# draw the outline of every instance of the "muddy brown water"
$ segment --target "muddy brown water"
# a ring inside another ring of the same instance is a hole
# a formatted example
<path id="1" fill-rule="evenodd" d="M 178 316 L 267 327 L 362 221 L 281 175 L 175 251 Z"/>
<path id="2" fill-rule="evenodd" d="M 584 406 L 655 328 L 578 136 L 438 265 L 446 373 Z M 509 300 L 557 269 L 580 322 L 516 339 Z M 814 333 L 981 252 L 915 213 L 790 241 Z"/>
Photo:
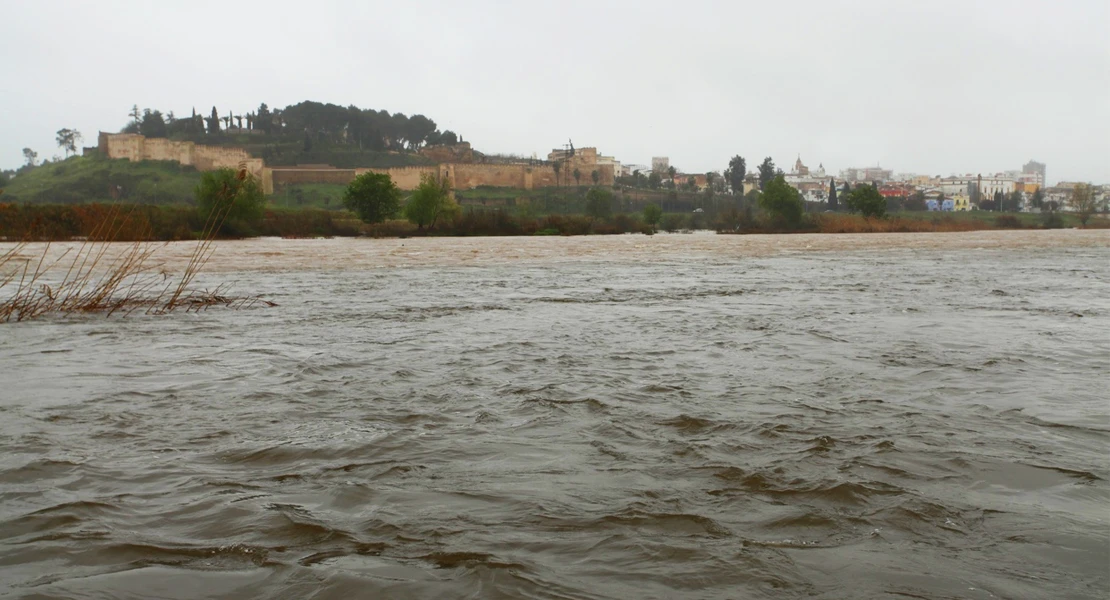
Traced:
<path id="1" fill-rule="evenodd" d="M 820 236 L 721 236 L 709 235 L 389 240 L 262 240 L 222 243 L 198 284 L 263 295 L 278 307 L 105 318 L 88 315 L 0 325 L 0 595 L 19 598 L 1106 598 L 1110 582 L 1110 233 L 1092 231 Z M 172 243 L 157 254 L 169 271 L 180 269 L 193 246 Z"/>

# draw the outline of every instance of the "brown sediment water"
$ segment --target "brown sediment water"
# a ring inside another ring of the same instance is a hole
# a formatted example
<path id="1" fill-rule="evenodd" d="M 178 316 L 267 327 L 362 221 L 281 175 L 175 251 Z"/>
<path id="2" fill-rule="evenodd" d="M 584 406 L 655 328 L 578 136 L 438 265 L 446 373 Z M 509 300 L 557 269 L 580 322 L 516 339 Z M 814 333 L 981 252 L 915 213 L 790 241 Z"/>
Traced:
<path id="1" fill-rule="evenodd" d="M 855 252 L 913 250 L 950 250 L 1021 249 L 1037 252 L 1059 248 L 1104 247 L 1110 244 L 1110 229 L 1079 230 L 983 231 L 944 233 L 895 233 L 763 235 L 720 235 L 703 231 L 685 234 L 582 236 L 457 237 L 288 239 L 270 238 L 214 242 L 216 250 L 204 269 L 206 273 L 246 271 L 355 270 L 359 269 L 412 266 L 484 265 L 529 262 L 555 263 L 596 260 L 638 262 L 663 259 L 728 260 L 796 253 Z M 182 270 L 196 248 L 196 242 L 160 242 L 153 263 L 173 271 Z M 48 258 L 57 259 L 79 247 L 81 242 L 54 242 L 49 245 Z M 33 243 L 20 253 L 25 260 L 39 261 L 46 243 Z M 15 245 L 0 242 L 0 253 Z M 119 243 L 117 253 L 130 248 L 130 244 Z"/>
<path id="2" fill-rule="evenodd" d="M 119 317 L 87 314 L 0 325 L 0 596 L 63 598 L 456 598 L 1105 598 L 1110 590 L 1110 231 L 1059 230 L 913 234 L 722 236 L 708 234 L 592 237 L 273 240 L 221 242 L 197 284 L 271 299 L 278 307 Z M 195 245 L 177 242 L 158 249 L 155 261 L 170 274 L 183 268 Z M 45 246 L 32 243 L 21 254 L 36 261 Z"/>

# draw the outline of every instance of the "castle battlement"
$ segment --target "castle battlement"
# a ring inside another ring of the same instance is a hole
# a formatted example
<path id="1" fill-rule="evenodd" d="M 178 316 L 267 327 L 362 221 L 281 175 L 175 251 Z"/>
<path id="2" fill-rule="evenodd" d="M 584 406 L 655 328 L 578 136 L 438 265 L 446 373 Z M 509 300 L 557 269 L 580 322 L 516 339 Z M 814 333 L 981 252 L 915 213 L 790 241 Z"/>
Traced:
<path id="1" fill-rule="evenodd" d="M 148 160 L 169 160 L 204 171 L 245 166 L 249 172 L 261 179 L 264 191 L 272 195 L 275 185 L 293 185 L 301 183 L 323 183 L 344 185 L 363 173 L 370 172 L 388 174 L 401 190 L 411 190 L 416 188 L 424 174 L 446 177 L 455 189 L 471 189 L 482 186 L 530 189 L 569 184 L 574 166 L 582 166 L 585 183 L 592 183 L 590 175 L 593 170 L 600 172 L 599 185 L 614 184 L 616 174 L 612 165 L 580 162 L 576 159 L 565 165 L 558 178 L 550 164 L 446 162 L 433 165 L 417 165 L 383 168 L 337 168 L 330 165 L 302 165 L 291 167 L 267 167 L 262 159 L 251 157 L 243 148 L 214 146 L 157 138 L 150 138 L 137 134 L 112 134 L 101 132 L 98 137 L 98 147 L 101 153 L 109 158 L 135 161 Z M 582 148 L 576 158 L 589 156 L 591 148 Z"/>

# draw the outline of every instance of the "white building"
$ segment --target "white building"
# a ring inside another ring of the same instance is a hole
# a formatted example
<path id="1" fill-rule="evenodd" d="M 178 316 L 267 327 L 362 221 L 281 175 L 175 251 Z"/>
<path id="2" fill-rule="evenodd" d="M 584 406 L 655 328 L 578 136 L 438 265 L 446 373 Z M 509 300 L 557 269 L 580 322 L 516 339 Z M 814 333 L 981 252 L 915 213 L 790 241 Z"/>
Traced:
<path id="1" fill-rule="evenodd" d="M 783 177 L 785 181 L 800 192 L 807 201 L 814 202 L 824 202 L 827 196 L 827 191 L 829 183 L 822 163 L 817 170 L 812 170 L 805 166 L 799 156 L 790 172 Z"/>
<path id="2" fill-rule="evenodd" d="M 954 196 L 958 194 L 970 195 L 977 185 L 979 186 L 980 198 L 987 200 L 991 199 L 997 191 L 1008 195 L 1015 190 L 1015 181 L 1013 177 L 1005 174 L 981 175 L 967 174 L 942 178 L 936 187 L 947 196 Z"/>
<path id="3" fill-rule="evenodd" d="M 893 180 L 893 170 L 876 167 L 851 168 L 840 171 L 840 179 L 850 182 L 884 182 Z"/>
<path id="4" fill-rule="evenodd" d="M 598 155 L 597 160 L 597 165 L 611 165 L 613 168 L 614 177 L 622 176 L 622 166 L 620 162 L 615 159 L 615 157 Z"/>

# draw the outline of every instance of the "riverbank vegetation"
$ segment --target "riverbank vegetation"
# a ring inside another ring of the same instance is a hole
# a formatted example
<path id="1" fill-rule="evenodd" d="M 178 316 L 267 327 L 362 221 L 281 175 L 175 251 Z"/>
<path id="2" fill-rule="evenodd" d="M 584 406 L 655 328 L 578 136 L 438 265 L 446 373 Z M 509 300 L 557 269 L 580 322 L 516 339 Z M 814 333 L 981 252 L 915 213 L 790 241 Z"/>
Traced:
<path id="1" fill-rule="evenodd" d="M 179 310 L 201 310 L 216 306 L 239 308 L 260 304 L 274 306 L 272 302 L 255 297 L 231 296 L 223 286 L 212 289 L 194 287 L 194 282 L 214 251 L 213 243 L 233 204 L 233 198 L 228 196 L 228 202 L 217 202 L 204 223 L 200 238 L 183 271 L 177 276 L 166 271 L 152 260 L 160 245 L 141 241 L 119 245 L 121 231 L 133 232 L 136 225 L 131 221 L 135 206 L 112 205 L 102 213 L 80 245 L 64 249 L 55 257 L 48 242 L 39 252 L 32 253 L 27 238 L 0 252 L 0 323 L 29 320 L 45 316 L 95 312 L 110 316 L 116 313 L 129 314 L 137 311 L 149 314 L 163 314 Z M 244 171 L 239 179 L 248 180 Z"/>
<path id="2" fill-rule="evenodd" d="M 296 238 L 366 236 L 370 237 L 516 235 L 574 235 L 667 232 L 671 233 L 707 229 L 728 234 L 803 233 L 951 232 L 1002 229 L 1037 229 L 1082 226 L 1077 216 L 1070 213 L 1041 214 L 1015 213 L 895 213 L 881 219 L 842 213 L 812 213 L 803 215 L 797 225 L 789 226 L 750 212 L 731 209 L 718 214 L 661 212 L 615 212 L 601 219 L 584 214 L 536 214 L 528 210 L 515 210 L 502 207 L 487 208 L 463 205 L 450 217 L 422 230 L 409 220 L 394 218 L 367 224 L 345 210 L 266 208 L 257 223 L 216 237 L 233 238 L 258 236 Z M 204 222 L 195 206 L 168 206 L 108 204 L 58 205 L 0 204 L 0 239 L 11 241 L 81 240 L 94 236 L 98 224 L 108 219 L 113 225 L 116 241 L 177 241 L 202 239 Z M 1110 220 L 1096 216 L 1089 219 L 1086 228 L 1110 228 Z"/>

